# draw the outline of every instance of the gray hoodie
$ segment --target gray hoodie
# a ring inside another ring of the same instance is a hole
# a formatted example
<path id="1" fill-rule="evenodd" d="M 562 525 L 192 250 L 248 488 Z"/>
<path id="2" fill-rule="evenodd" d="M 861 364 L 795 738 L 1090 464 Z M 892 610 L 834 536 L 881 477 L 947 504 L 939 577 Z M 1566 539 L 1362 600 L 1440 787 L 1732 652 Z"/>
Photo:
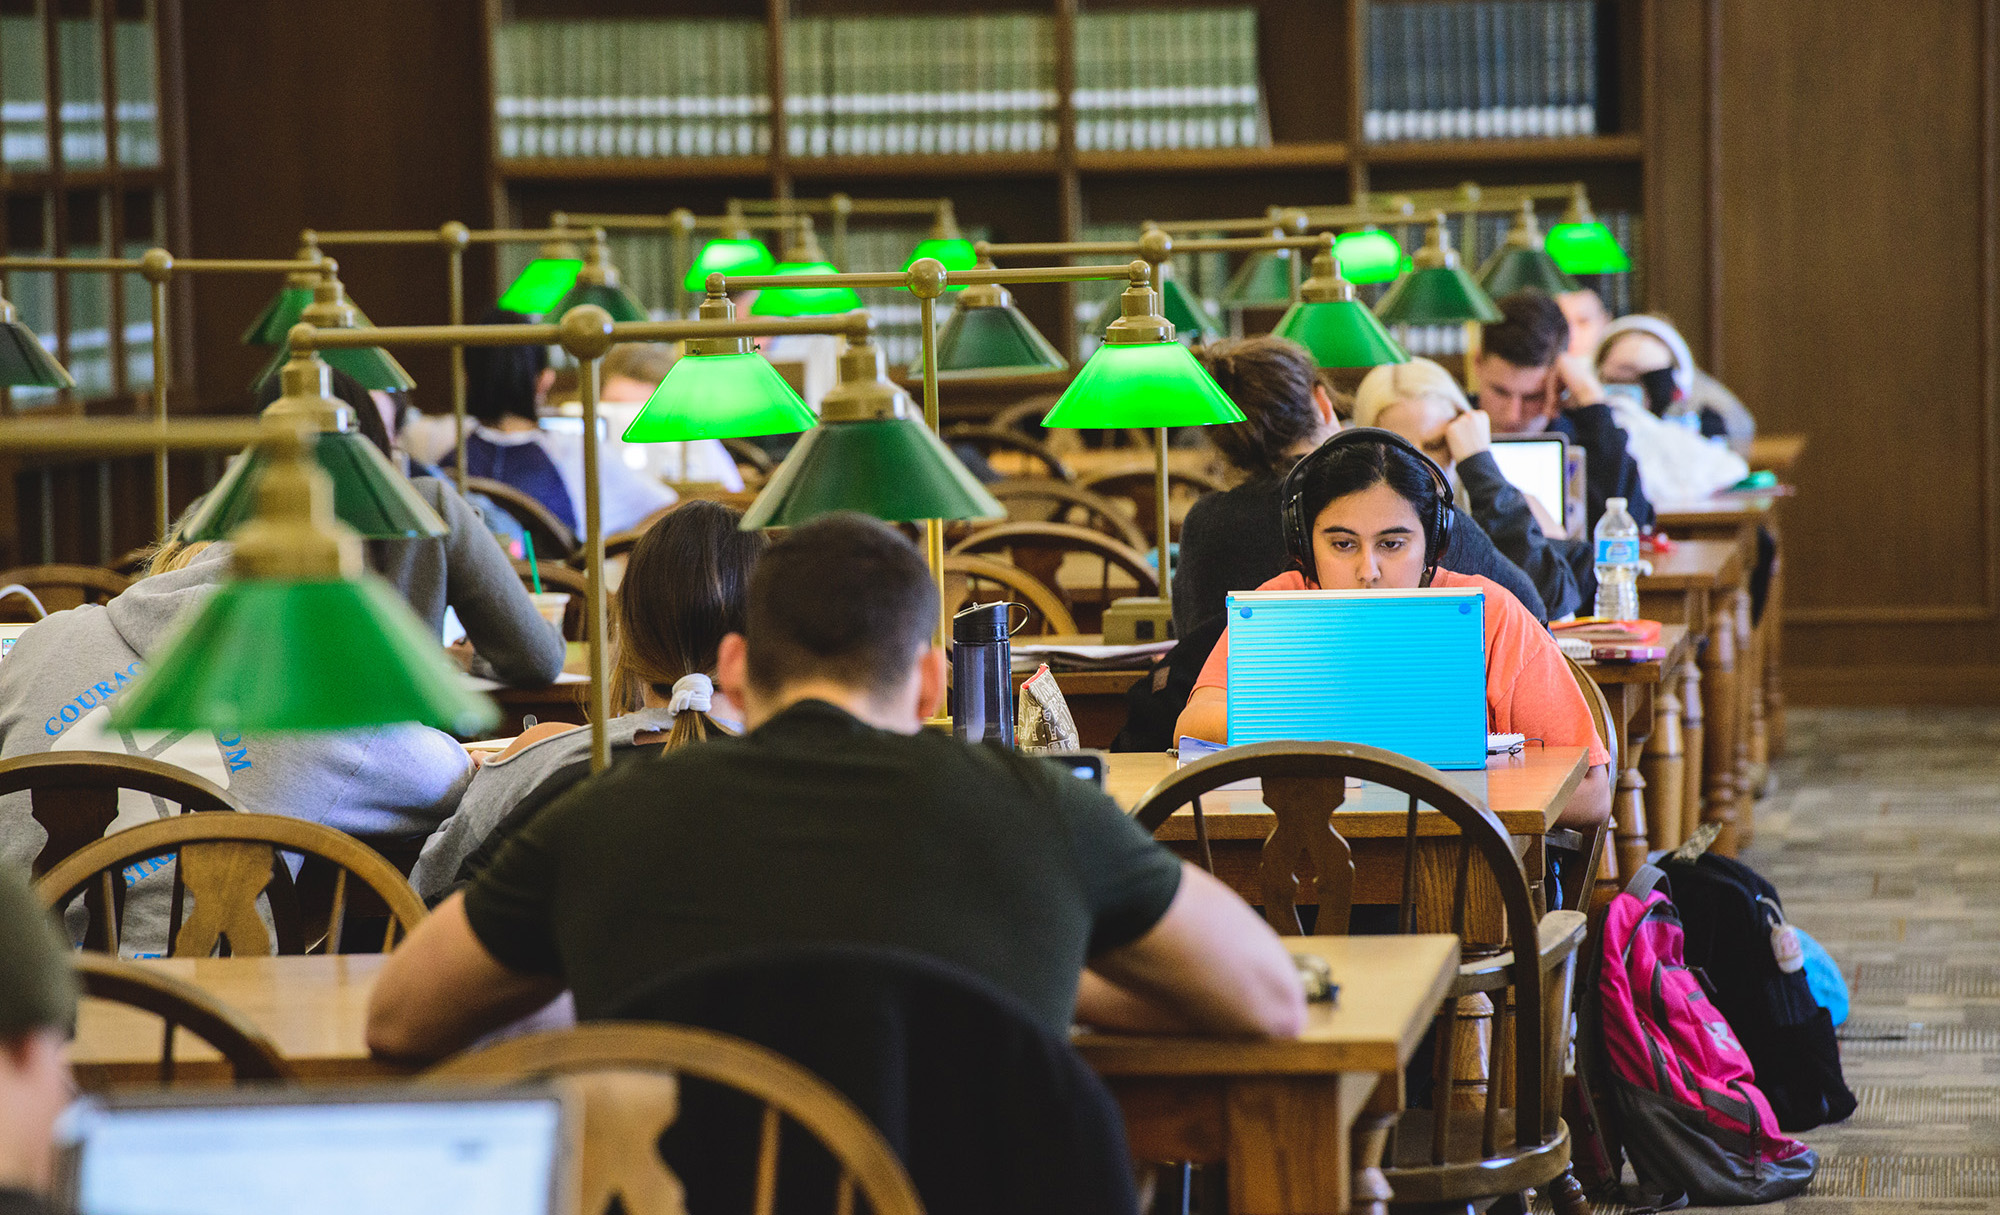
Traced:
<path id="1" fill-rule="evenodd" d="M 296 816 L 352 833 L 406 836 L 428 833 L 454 809 L 472 770 L 462 746 L 441 731 L 414 725 L 310 734 L 218 738 L 207 732 L 119 732 L 108 728 L 109 703 L 128 687 L 178 618 L 203 600 L 226 573 L 230 546 L 216 543 L 197 555 L 184 569 L 143 579 L 105 605 L 89 605 L 56 613 L 26 630 L 0 665 L 0 759 L 56 751 L 99 751 L 144 755 L 184 768 L 227 789 L 253 811 Z M 46 842 L 46 832 L 31 816 L 30 796 L 24 792 L 0 796 L 0 862 L 27 869 Z M 156 908 L 126 907 L 128 951 L 157 951 L 164 946 L 164 890 Z M 111 832 L 172 812 L 179 808 L 127 790 Z"/>

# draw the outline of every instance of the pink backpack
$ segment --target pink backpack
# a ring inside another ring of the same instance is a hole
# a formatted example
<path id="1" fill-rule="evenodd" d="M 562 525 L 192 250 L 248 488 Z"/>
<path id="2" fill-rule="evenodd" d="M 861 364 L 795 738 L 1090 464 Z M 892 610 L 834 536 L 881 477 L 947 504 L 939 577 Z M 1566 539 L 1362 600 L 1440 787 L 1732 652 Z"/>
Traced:
<path id="1" fill-rule="evenodd" d="M 1756 1084 L 1752 1064 L 1726 1019 L 1712 1004 L 1701 975 L 1684 964 L 1684 931 L 1662 871 L 1648 864 L 1610 904 L 1605 924 L 1597 996 L 1602 1055 L 1617 1121 L 1617 1137 L 1641 1179 L 1654 1187 L 1683 1189 L 1694 1205 L 1752 1204 L 1778 1200 L 1802 1191 L 1816 1173 L 1817 1157 L 1807 1145 L 1782 1134 L 1773 1111 Z"/>

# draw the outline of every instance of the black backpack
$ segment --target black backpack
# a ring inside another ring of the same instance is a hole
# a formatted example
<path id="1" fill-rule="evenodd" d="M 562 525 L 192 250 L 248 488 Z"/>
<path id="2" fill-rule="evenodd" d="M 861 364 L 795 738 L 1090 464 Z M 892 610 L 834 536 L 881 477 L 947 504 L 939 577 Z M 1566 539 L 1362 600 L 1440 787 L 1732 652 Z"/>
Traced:
<path id="1" fill-rule="evenodd" d="M 1145 675 L 1126 692 L 1128 718 L 1109 750 L 1163 752 L 1178 745 L 1174 727 L 1189 698 L 1199 674 L 1227 625 L 1227 613 L 1220 613 L 1194 628 L 1169 651 L 1156 659 Z"/>
<path id="2" fill-rule="evenodd" d="M 1658 864 L 1670 877 L 1673 901 L 1684 925 L 1687 965 L 1704 973 L 1716 1008 L 1725 1016 L 1754 1065 L 1757 1084 L 1767 1098 L 1783 1131 L 1796 1132 L 1846 1119 L 1855 1111 L 1857 1100 L 1845 1083 L 1831 1014 L 1815 1002 L 1804 970 L 1781 970 L 1773 943 L 1773 932 L 1785 924 L 1776 889 L 1744 863 L 1706 852 L 1693 862 L 1664 858 Z"/>

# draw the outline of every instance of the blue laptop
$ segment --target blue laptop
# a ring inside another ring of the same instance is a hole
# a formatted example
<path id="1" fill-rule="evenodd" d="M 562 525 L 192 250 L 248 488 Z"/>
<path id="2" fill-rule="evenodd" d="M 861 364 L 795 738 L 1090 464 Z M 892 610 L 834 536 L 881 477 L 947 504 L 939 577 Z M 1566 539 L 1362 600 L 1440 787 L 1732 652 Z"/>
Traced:
<path id="1" fill-rule="evenodd" d="M 1230 745 L 1279 740 L 1340 741 L 1380 747 L 1441 769 L 1483 769 L 1488 757 L 1482 590 L 1427 587 L 1413 590 L 1237 592 L 1228 596 L 1228 728 Z"/>

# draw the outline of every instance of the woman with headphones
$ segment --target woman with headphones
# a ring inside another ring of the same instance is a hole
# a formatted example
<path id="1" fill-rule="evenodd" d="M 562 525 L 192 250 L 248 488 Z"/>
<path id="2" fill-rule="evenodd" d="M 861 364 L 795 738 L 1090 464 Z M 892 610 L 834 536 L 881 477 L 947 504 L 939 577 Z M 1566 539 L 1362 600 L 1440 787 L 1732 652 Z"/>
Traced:
<path id="1" fill-rule="evenodd" d="M 1390 431 L 1368 428 L 1336 434 L 1292 470 L 1280 492 L 1281 515 L 1291 569 L 1261 585 L 1260 590 L 1342 590 L 1409 589 L 1432 585 L 1483 590 L 1489 731 L 1522 734 L 1550 746 L 1587 747 L 1589 772 L 1558 819 L 1565 826 L 1591 826 L 1607 818 L 1611 797 L 1608 753 L 1596 734 L 1590 711 L 1550 635 L 1512 595 L 1492 580 L 1437 568 L 1452 533 L 1451 489 L 1443 474 L 1408 441 Z M 1228 632 L 1211 652 L 1177 725 L 1177 734 L 1227 742 Z"/>

